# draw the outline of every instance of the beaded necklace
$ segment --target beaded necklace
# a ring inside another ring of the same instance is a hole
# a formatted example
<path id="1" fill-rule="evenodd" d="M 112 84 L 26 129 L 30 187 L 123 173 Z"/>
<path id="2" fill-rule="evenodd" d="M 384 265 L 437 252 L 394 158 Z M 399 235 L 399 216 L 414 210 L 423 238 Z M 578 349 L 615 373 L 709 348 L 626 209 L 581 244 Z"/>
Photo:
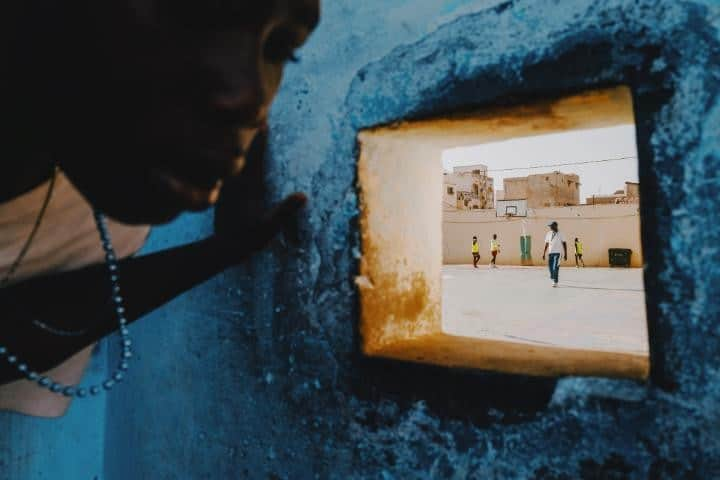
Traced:
<path id="1" fill-rule="evenodd" d="M 0 343 L 0 358 L 16 368 L 26 379 L 51 392 L 68 397 L 84 398 L 89 395 L 94 396 L 105 390 L 109 390 L 117 383 L 124 379 L 124 373 L 129 369 L 128 361 L 132 357 L 131 342 L 122 298 L 120 294 L 117 259 L 112 244 L 105 217 L 101 212 L 94 210 L 94 217 L 105 254 L 105 261 L 109 277 L 110 291 L 116 317 L 118 322 L 122 351 L 121 358 L 114 373 L 101 383 L 87 387 L 81 387 L 77 385 L 65 385 L 35 371 L 22 361 L 5 346 Z M 57 172 L 57 166 L 54 171 L 45 201 L 41 209 L 30 236 L 7 275 L 0 281 L 0 285 L 6 283 L 26 253 L 39 225 L 50 198 Z"/>

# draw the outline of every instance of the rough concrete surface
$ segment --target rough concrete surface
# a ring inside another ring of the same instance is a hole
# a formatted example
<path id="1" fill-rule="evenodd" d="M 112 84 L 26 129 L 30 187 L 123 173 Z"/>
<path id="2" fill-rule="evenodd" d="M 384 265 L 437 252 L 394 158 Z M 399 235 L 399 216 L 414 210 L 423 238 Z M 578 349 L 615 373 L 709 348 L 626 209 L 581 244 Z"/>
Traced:
<path id="1" fill-rule="evenodd" d="M 13 479 L 240 478 L 496 479 L 711 478 L 720 477 L 720 370 L 720 303 L 718 299 L 720 229 L 713 213 L 718 207 L 720 152 L 720 12 L 714 0 L 524 0 L 510 1 L 451 0 L 326 1 L 320 28 L 300 54 L 301 63 L 290 67 L 272 114 L 271 180 L 275 198 L 296 189 L 308 191 L 311 202 L 295 246 L 287 235 L 244 267 L 229 271 L 148 316 L 136 325 L 138 364 L 124 386 L 107 397 L 107 404 L 75 402 L 66 418 L 52 422 L 1 414 L 0 477 Z M 358 251 L 355 137 L 360 128 L 457 109 L 618 83 L 629 84 L 634 94 L 641 173 L 645 281 L 653 374 L 652 383 L 587 378 L 543 379 L 468 372 L 363 359 L 358 353 L 357 298 L 352 280 L 357 271 Z M 183 217 L 170 226 L 153 230 L 147 252 L 207 235 L 213 225 L 209 214 Z M 102 373 L 105 354 L 96 356 L 94 368 Z"/>

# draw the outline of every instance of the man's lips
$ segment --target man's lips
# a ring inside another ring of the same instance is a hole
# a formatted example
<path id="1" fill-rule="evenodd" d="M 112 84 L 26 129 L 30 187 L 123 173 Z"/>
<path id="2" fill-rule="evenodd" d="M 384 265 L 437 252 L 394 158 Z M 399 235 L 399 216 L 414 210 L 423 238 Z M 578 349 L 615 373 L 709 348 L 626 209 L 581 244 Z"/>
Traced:
<path id="1" fill-rule="evenodd" d="M 223 181 L 218 179 L 212 187 L 205 187 L 195 185 L 170 173 L 156 169 L 152 174 L 153 178 L 168 190 L 178 199 L 184 209 L 196 211 L 204 210 L 217 202 Z"/>
<path id="2" fill-rule="evenodd" d="M 198 158 L 205 158 L 206 170 L 202 178 L 192 181 L 186 180 L 187 176 L 172 172 L 162 168 L 156 168 L 151 171 L 151 176 L 153 183 L 170 194 L 177 202 L 177 206 L 185 210 L 200 211 L 205 210 L 217 202 L 224 179 L 238 175 L 245 168 L 247 152 L 259 129 L 252 126 L 238 129 L 235 135 L 234 150 L 231 154 L 225 149 L 207 148 L 198 152 Z M 195 178 L 192 174 L 189 178 Z M 232 161 L 227 160 L 232 157 Z"/>

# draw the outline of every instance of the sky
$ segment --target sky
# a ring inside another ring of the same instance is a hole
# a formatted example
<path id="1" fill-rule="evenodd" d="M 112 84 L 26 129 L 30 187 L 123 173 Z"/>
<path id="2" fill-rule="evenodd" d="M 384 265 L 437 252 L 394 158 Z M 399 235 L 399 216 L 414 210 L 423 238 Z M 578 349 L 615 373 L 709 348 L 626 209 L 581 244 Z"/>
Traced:
<path id="1" fill-rule="evenodd" d="M 489 170 L 489 176 L 494 178 L 495 190 L 502 190 L 503 178 L 550 172 L 558 170 L 564 173 L 574 173 L 580 175 L 580 201 L 584 204 L 586 198 L 594 194 L 611 194 L 623 188 L 626 181 L 638 182 L 638 166 L 634 124 L 613 127 L 590 129 L 511 139 L 506 141 L 454 148 L 445 150 L 442 156 L 444 170 L 451 171 L 453 166 L 480 164 L 486 165 Z M 622 158 L 631 157 L 620 160 L 606 161 L 587 164 L 527 169 L 528 166 L 538 166 Z M 521 168 L 513 171 L 498 171 L 498 169 Z"/>

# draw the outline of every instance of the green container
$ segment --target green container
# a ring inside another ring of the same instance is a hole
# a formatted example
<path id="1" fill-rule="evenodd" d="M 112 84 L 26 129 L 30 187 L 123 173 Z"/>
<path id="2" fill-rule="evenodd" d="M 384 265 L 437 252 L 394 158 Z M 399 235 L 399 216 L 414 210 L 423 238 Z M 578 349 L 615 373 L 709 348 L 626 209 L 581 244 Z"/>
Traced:
<path id="1" fill-rule="evenodd" d="M 520 240 L 521 262 L 524 265 L 528 264 L 532 264 L 531 247 L 531 235 L 521 235 Z"/>
<path id="2" fill-rule="evenodd" d="M 631 249 L 616 248 L 612 248 L 608 250 L 609 258 L 609 265 L 612 267 L 616 266 L 621 267 L 630 267 Z"/>

